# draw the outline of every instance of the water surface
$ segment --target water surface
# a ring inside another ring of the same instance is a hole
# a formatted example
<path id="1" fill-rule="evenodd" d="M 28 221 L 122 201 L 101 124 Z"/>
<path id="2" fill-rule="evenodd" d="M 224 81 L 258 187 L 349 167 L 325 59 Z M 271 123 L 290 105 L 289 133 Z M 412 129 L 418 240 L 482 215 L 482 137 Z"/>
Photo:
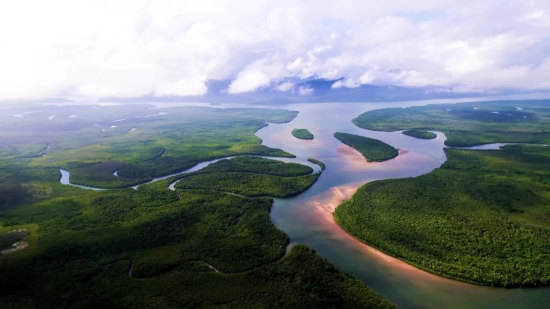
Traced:
<path id="1" fill-rule="evenodd" d="M 292 242 L 306 244 L 343 270 L 358 277 L 370 287 L 401 308 L 550 308 L 550 288 L 528 289 L 507 289 L 478 286 L 447 279 L 427 273 L 386 255 L 362 243 L 342 230 L 334 221 L 332 213 L 341 201 L 350 197 L 361 185 L 374 180 L 417 176 L 427 173 L 440 166 L 446 159 L 443 151 L 445 136 L 439 132 L 434 140 L 423 140 L 406 136 L 398 132 L 378 132 L 361 129 L 351 124 L 351 119 L 363 112 L 381 107 L 379 103 L 367 104 L 305 104 L 286 106 L 285 108 L 301 111 L 295 120 L 285 124 L 272 124 L 256 133 L 266 146 L 280 148 L 302 158 L 313 157 L 326 163 L 326 169 L 316 183 L 305 193 L 291 199 L 276 199 L 270 215 L 274 224 L 288 234 Z M 398 158 L 380 163 L 367 163 L 355 150 L 343 145 L 333 137 L 334 132 L 345 132 L 379 139 L 401 150 Z M 306 128 L 316 137 L 311 141 L 295 139 L 290 133 L 293 128 Z M 422 102 L 383 104 L 394 106 L 422 105 Z M 484 145 L 485 149 L 498 149 L 500 145 Z"/>
<path id="2" fill-rule="evenodd" d="M 271 124 L 256 133 L 266 146 L 280 148 L 296 155 L 297 159 L 281 159 L 288 162 L 296 162 L 311 165 L 307 160 L 310 156 L 326 163 L 326 169 L 311 188 L 299 196 L 285 199 L 276 198 L 271 213 L 273 223 L 288 234 L 292 244 L 301 243 L 314 248 L 317 252 L 343 270 L 358 277 L 370 287 L 401 308 L 514 308 L 537 309 L 550 307 L 550 288 L 528 289 L 506 289 L 477 286 L 447 279 L 427 273 L 386 255 L 362 243 L 343 231 L 334 221 L 332 213 L 342 200 L 349 198 L 362 185 L 373 180 L 419 176 L 439 167 L 446 159 L 443 151 L 445 136 L 439 132 L 434 140 L 423 140 L 406 136 L 398 132 L 378 132 L 361 129 L 351 124 L 351 119 L 366 111 L 379 108 L 416 106 L 434 103 L 451 103 L 468 100 L 445 100 L 384 103 L 351 103 L 295 104 L 279 106 L 248 106 L 240 104 L 221 104 L 215 108 L 250 107 L 283 108 L 300 112 L 292 122 L 283 124 Z M 381 163 L 367 163 L 357 151 L 342 144 L 333 137 L 334 132 L 352 133 L 378 139 L 400 149 L 400 155 L 395 159 Z M 315 136 L 315 140 L 300 140 L 291 135 L 292 128 L 306 128 Z M 171 103 L 156 103 L 158 109 L 177 106 L 208 106 L 200 103 Z M 218 159 L 202 163 L 186 171 L 153 179 L 157 181 L 179 174 L 199 170 Z M 68 183 L 68 173 L 62 172 L 62 181 Z M 487 149 L 498 149 L 500 145 L 483 145 Z M 132 119 L 124 119 L 130 123 Z"/>

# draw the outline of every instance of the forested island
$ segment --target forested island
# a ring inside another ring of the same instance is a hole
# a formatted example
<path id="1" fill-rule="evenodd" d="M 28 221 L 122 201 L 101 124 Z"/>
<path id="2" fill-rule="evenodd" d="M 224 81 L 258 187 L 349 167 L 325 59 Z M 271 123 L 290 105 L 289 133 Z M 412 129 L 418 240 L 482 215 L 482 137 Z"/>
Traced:
<path id="1" fill-rule="evenodd" d="M 398 151 L 393 147 L 379 140 L 361 136 L 350 134 L 337 132 L 333 134 L 338 140 L 347 145 L 359 151 L 365 158 L 369 162 L 381 162 L 389 160 L 394 158 L 398 156 Z"/>
<path id="2" fill-rule="evenodd" d="M 441 167 L 428 174 L 414 178 L 382 180 L 369 183 L 360 188 L 352 198 L 342 203 L 334 213 L 337 223 L 348 232 L 371 246 L 420 268 L 445 277 L 477 284 L 506 287 L 550 285 L 550 247 L 546 244 L 550 236 L 550 147 L 534 145 L 508 145 L 499 150 L 466 150 L 446 148 L 445 152 L 448 159 Z M 550 109 L 538 101 L 526 102 L 473 103 L 379 110 L 365 113 L 353 120 L 356 124 L 371 129 L 392 130 L 412 127 L 436 129 L 450 134 L 447 145 L 472 145 L 481 143 L 515 141 L 547 143 L 550 131 L 543 130 L 550 124 L 544 115 Z M 496 109 L 502 112 L 488 112 Z"/>
<path id="3" fill-rule="evenodd" d="M 421 130 L 416 129 L 412 130 L 406 130 L 402 132 L 402 134 L 420 139 L 433 139 L 437 137 L 437 134 L 425 130 Z"/>
<path id="4" fill-rule="evenodd" d="M 298 194 L 304 191 L 312 185 L 317 179 L 320 173 L 310 174 L 314 171 L 309 167 L 303 165 L 292 163 L 284 163 L 274 160 L 259 158 L 254 158 L 251 160 L 247 157 L 242 157 L 229 160 L 223 160 L 212 164 L 199 172 L 192 173 L 182 177 L 174 187 L 178 189 L 199 189 L 233 193 L 251 197 L 265 196 L 276 197 L 290 197 Z"/>
<path id="5" fill-rule="evenodd" d="M 312 133 L 311 133 L 306 129 L 296 129 L 296 128 L 291 131 L 291 134 L 295 137 L 299 139 L 310 140 L 314 139 L 314 137 Z"/>
<path id="6" fill-rule="evenodd" d="M 201 161 L 235 155 L 293 156 L 281 150 L 263 146 L 254 132 L 269 122 L 288 122 L 296 116 L 296 112 L 258 109 L 169 108 L 158 114 L 152 114 L 147 105 L 133 106 L 99 106 L 40 107 L 63 121 L 59 124 L 39 119 L 26 120 L 0 114 L 0 142 L 0 246 L 7 249 L 12 242 L 25 241 L 29 246 L 20 251 L 0 256 L 0 307 L 13 306 L 20 308 L 218 308 L 308 308 L 313 307 L 396 308 L 360 281 L 342 272 L 305 245 L 296 245 L 286 254 L 289 237 L 271 223 L 269 212 L 273 203 L 272 196 L 288 196 L 298 194 L 315 182 L 320 175 L 307 166 L 256 157 L 244 156 L 220 161 L 198 171 L 139 186 L 137 190 L 125 187 L 190 167 Z M 114 189 L 103 191 L 93 191 L 60 184 L 59 168 L 66 168 L 78 183 Z M 46 156 L 30 156 L 41 151 L 46 144 L 50 146 Z M 168 185 L 179 179 L 175 191 L 168 190 Z M 68 116 L 85 113 L 87 118 L 73 119 Z M 125 119 L 134 119 L 130 126 L 124 127 Z M 7 233 L 14 230 L 26 230 L 17 234 Z"/>

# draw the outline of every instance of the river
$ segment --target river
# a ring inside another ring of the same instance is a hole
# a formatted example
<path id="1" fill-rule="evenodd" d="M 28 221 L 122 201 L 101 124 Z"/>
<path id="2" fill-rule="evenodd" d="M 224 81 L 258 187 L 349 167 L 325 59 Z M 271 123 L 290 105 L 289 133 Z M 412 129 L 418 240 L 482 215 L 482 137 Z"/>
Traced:
<path id="1" fill-rule="evenodd" d="M 434 140 L 421 140 L 406 136 L 398 132 L 378 132 L 361 129 L 351 124 L 351 119 L 365 111 L 380 108 L 380 104 L 311 104 L 293 105 L 285 108 L 301 111 L 292 122 L 284 124 L 272 124 L 257 132 L 264 145 L 283 149 L 302 158 L 313 157 L 326 163 L 326 169 L 315 184 L 307 191 L 296 197 L 288 199 L 276 199 L 271 213 L 273 223 L 288 234 L 292 242 L 306 244 L 341 269 L 356 276 L 401 309 L 424 308 L 528 308 L 537 309 L 550 307 L 550 288 L 526 289 L 507 289 L 478 286 L 447 279 L 427 273 L 386 255 L 362 243 L 342 230 L 334 221 L 332 213 L 341 201 L 350 197 L 360 185 L 375 180 L 416 176 L 427 173 L 440 166 L 446 159 L 443 151 L 445 136 L 440 133 Z M 397 158 L 381 163 L 368 163 L 356 152 L 344 146 L 333 137 L 334 132 L 351 133 L 379 139 L 403 151 Z M 300 140 L 291 136 L 290 131 L 294 128 L 307 128 L 316 138 L 311 141 Z M 384 104 L 398 106 L 421 105 L 419 102 Z"/>
<path id="2" fill-rule="evenodd" d="M 510 308 L 537 309 L 550 307 L 550 288 L 526 289 L 507 289 L 477 286 L 447 279 L 427 273 L 386 255 L 362 243 L 343 231 L 334 221 L 332 213 L 341 201 L 348 198 L 362 185 L 371 181 L 390 178 L 413 177 L 427 173 L 438 167 L 447 160 L 443 151 L 445 136 L 440 133 L 434 140 L 421 140 L 406 136 L 398 132 L 378 132 L 361 129 L 351 124 L 351 119 L 366 111 L 384 107 L 401 107 L 434 103 L 446 103 L 455 101 L 427 101 L 383 103 L 336 103 L 283 105 L 279 107 L 301 112 L 289 123 L 269 125 L 256 133 L 266 146 L 282 149 L 296 155 L 297 159 L 291 161 L 304 163 L 307 158 L 312 157 L 320 160 L 326 164 L 326 169 L 311 188 L 297 197 L 275 200 L 271 213 L 273 223 L 289 235 L 292 244 L 299 243 L 306 244 L 344 271 L 356 276 L 377 292 L 402 309 L 425 308 Z M 333 137 L 334 132 L 351 133 L 379 139 L 401 150 L 397 158 L 381 163 L 366 163 L 359 153 L 343 145 Z M 290 133 L 293 128 L 307 128 L 316 138 L 310 141 L 296 139 Z M 157 108 L 205 104 L 158 103 Z M 251 107 L 238 104 L 223 104 L 215 108 L 242 107 Z"/>

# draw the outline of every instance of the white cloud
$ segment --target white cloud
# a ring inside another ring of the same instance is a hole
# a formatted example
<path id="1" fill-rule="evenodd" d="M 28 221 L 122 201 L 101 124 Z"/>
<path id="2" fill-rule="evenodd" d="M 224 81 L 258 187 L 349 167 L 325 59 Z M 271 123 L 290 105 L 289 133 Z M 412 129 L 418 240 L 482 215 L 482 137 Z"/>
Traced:
<path id="1" fill-rule="evenodd" d="M 308 95 L 313 93 L 313 89 L 308 87 L 299 87 L 298 90 L 299 95 Z"/>
<path id="2" fill-rule="evenodd" d="M 268 59 L 262 59 L 251 64 L 246 67 L 239 73 L 234 81 L 229 85 L 228 93 L 233 94 L 247 92 L 255 90 L 258 88 L 268 86 L 272 80 L 282 76 L 281 74 L 284 68 L 282 63 L 269 61 Z"/>
<path id="3" fill-rule="evenodd" d="M 114 96 L 173 95 L 199 95 L 207 92 L 204 82 L 210 79 L 234 79 L 228 93 L 241 93 L 276 84 L 284 77 L 306 77 L 343 78 L 335 87 L 356 87 L 360 84 L 372 83 L 414 86 L 434 85 L 449 86 L 459 89 L 493 89 L 506 87 L 527 89 L 550 88 L 550 1 L 546 0 L 475 0 L 393 0 L 385 1 L 365 0 L 317 1 L 314 6 L 307 2 L 287 0 L 215 0 L 193 1 L 145 0 L 123 1 L 92 0 L 0 1 L 0 99 L 19 98 L 35 98 L 60 95 Z M 290 85 L 278 84 L 275 88 L 292 90 Z"/>
<path id="4" fill-rule="evenodd" d="M 357 80 L 350 78 L 342 80 L 340 80 L 337 81 L 330 87 L 334 89 L 345 87 L 348 88 L 356 88 L 360 86 L 361 84 L 361 82 Z"/>
<path id="5" fill-rule="evenodd" d="M 236 80 L 231 83 L 227 93 L 234 94 L 252 91 L 260 87 L 269 85 L 271 78 L 267 75 L 261 71 L 257 69 L 245 69 L 239 73 Z"/>
<path id="6" fill-rule="evenodd" d="M 276 89 L 280 91 L 286 92 L 294 90 L 295 84 L 287 81 L 285 81 L 277 86 Z"/>
<path id="7" fill-rule="evenodd" d="M 191 78 L 189 79 L 182 79 L 175 82 L 171 82 L 160 86 L 156 89 L 155 94 L 159 96 L 197 96 L 205 94 L 207 90 L 205 83 L 207 81 L 203 78 Z"/>

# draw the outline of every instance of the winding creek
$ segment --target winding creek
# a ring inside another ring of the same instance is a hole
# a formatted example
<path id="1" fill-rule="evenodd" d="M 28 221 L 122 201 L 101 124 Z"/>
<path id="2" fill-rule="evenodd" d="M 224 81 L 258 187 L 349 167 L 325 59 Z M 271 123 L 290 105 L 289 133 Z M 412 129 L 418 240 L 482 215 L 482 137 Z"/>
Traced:
<path id="1" fill-rule="evenodd" d="M 413 177 L 427 173 L 440 166 L 446 159 L 443 151 L 445 136 L 439 132 L 434 140 L 421 140 L 406 136 L 398 132 L 378 132 L 361 129 L 351 124 L 351 119 L 366 111 L 383 107 L 400 107 L 428 104 L 425 102 L 398 102 L 394 103 L 360 103 L 293 104 L 280 107 L 301 112 L 292 122 L 283 124 L 271 124 L 256 133 L 266 146 L 283 149 L 296 155 L 296 159 L 276 158 L 283 161 L 300 163 L 313 167 L 316 172 L 319 167 L 306 160 L 311 157 L 324 162 L 326 167 L 319 179 L 309 190 L 294 198 L 276 198 L 271 213 L 272 222 L 290 236 L 291 244 L 302 243 L 314 248 L 317 252 L 343 270 L 357 277 L 400 308 L 408 309 L 419 308 L 511 308 L 537 309 L 550 307 L 550 288 L 526 289 L 506 289 L 478 286 L 447 279 L 425 272 L 384 254 L 362 243 L 342 230 L 334 221 L 332 213 L 342 200 L 347 199 L 362 185 L 371 181 L 390 178 Z M 334 132 L 351 133 L 379 139 L 401 150 L 400 155 L 395 159 L 381 163 L 367 163 L 358 152 L 342 144 L 333 137 Z M 290 133 L 293 128 L 307 128 L 316 138 L 310 141 L 296 139 Z M 187 172 L 195 171 L 221 159 L 201 163 L 183 172 L 153 179 L 157 181 Z M 61 170 L 61 182 L 69 185 L 69 172 Z M 246 107 L 238 104 L 224 104 L 218 107 Z M 498 148 L 499 144 L 483 145 L 483 149 Z M 176 106 L 172 103 L 164 106 L 160 103 L 157 108 Z M 79 186 L 89 190 L 94 188 Z M 194 104 L 177 104 L 181 106 Z"/>

